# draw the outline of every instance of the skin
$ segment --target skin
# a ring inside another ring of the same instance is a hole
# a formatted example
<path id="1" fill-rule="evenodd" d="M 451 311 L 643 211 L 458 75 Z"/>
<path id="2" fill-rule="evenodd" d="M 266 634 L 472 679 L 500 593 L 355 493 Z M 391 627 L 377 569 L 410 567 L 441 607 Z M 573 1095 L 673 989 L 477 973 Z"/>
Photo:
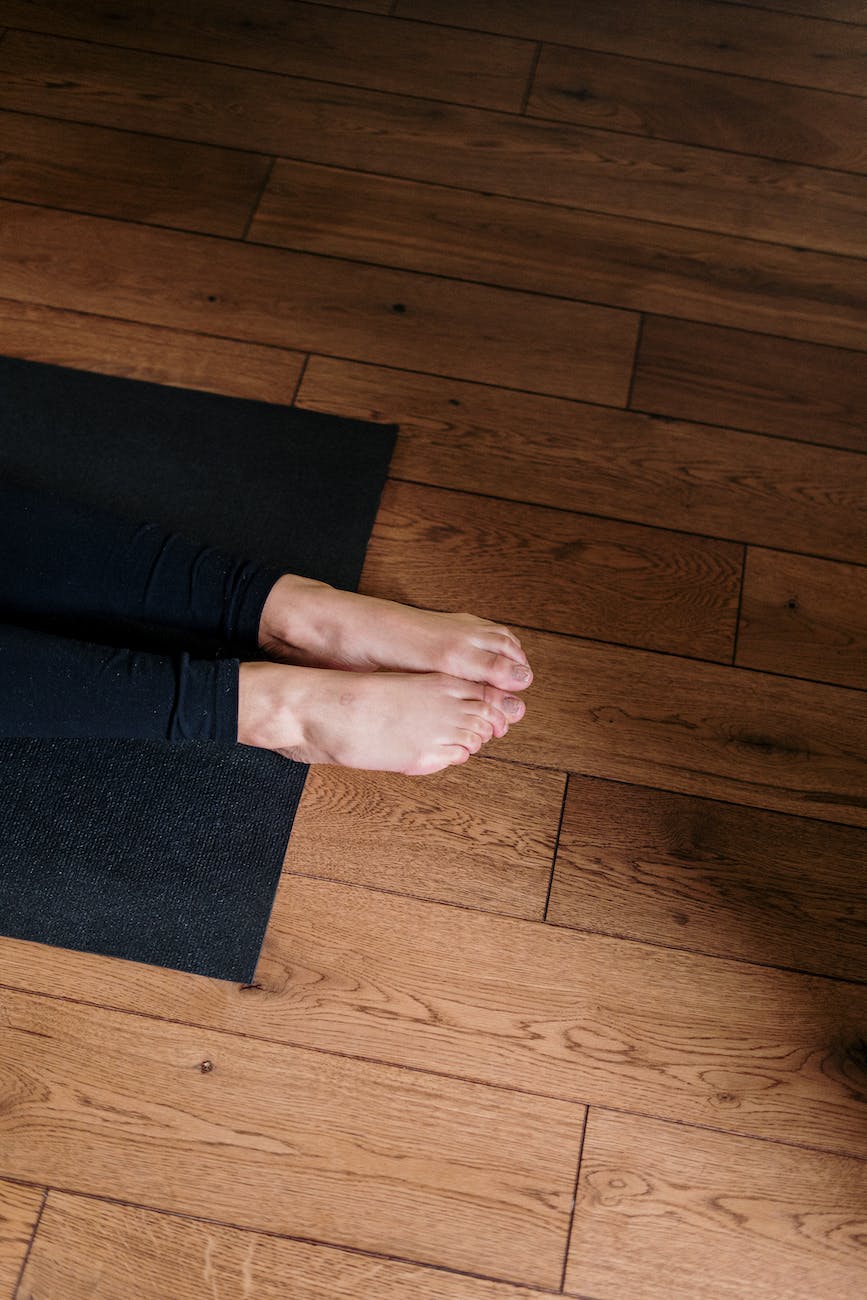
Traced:
<path id="1" fill-rule="evenodd" d="M 512 692 L 526 689 L 533 677 L 518 637 L 509 629 L 469 614 L 444 614 L 343 591 L 309 579 L 284 574 L 270 591 L 260 618 L 259 645 L 272 661 L 240 664 L 238 742 L 268 748 L 298 761 L 425 775 L 465 762 L 493 737 L 501 737 L 524 715 L 525 705 Z"/>

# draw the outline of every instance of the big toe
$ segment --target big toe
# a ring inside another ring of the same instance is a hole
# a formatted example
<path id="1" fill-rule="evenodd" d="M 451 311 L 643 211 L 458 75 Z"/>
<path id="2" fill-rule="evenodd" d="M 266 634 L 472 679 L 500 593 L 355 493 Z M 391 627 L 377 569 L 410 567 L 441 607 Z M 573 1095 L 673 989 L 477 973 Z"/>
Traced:
<path id="1" fill-rule="evenodd" d="M 504 692 L 522 690 L 529 686 L 533 679 L 532 671 L 526 662 L 518 662 L 512 658 L 496 652 L 484 650 L 475 650 L 472 678 L 489 684 Z"/>

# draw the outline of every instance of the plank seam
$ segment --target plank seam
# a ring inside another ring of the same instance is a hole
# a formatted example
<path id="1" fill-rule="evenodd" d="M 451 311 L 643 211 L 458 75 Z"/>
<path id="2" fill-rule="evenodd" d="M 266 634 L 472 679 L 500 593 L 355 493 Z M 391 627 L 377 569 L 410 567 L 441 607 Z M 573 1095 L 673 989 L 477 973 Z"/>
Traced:
<path id="1" fill-rule="evenodd" d="M 532 93 L 539 61 L 543 47 L 542 42 L 537 42 L 533 54 L 526 87 L 522 100 L 519 112 L 521 116 L 526 116 L 530 97 Z"/>
<path id="2" fill-rule="evenodd" d="M 299 374 L 291 400 L 289 405 L 295 407 L 297 402 L 298 394 L 309 363 L 311 354 L 307 353 L 303 358 Z"/>
<path id="3" fill-rule="evenodd" d="M 734 640 L 731 665 L 736 666 L 737 655 L 745 581 L 745 571 L 747 556 L 747 545 L 743 545 L 743 549 L 737 613 L 735 623 Z"/>
<path id="4" fill-rule="evenodd" d="M 240 242 L 247 242 L 250 229 L 271 179 L 277 161 L 276 157 L 272 157 L 266 170 L 262 181 L 252 204 L 240 238 Z"/>
<path id="5" fill-rule="evenodd" d="M 580 1137 L 576 1171 L 569 1222 L 567 1230 L 563 1264 L 560 1285 L 560 1291 L 565 1293 L 566 1278 L 572 1234 L 574 1226 L 574 1222 L 581 1167 L 586 1141 L 586 1133 L 589 1116 L 590 1106 L 585 1107 Z"/>
<path id="6" fill-rule="evenodd" d="M 625 408 L 627 410 L 631 410 L 632 397 L 637 373 L 645 319 L 645 311 L 640 311 L 631 368 Z"/>
<path id="7" fill-rule="evenodd" d="M 49 1187 L 43 1184 L 24 1182 L 28 1186 L 44 1186 L 43 1197 L 20 1270 L 11 1295 L 11 1300 L 17 1300 L 27 1266 L 41 1223 L 46 1204 L 49 1191 Z"/>
<path id="8" fill-rule="evenodd" d="M 560 839 L 568 795 L 569 773 L 564 773 L 564 785 L 557 828 L 553 847 L 548 884 L 542 918 L 542 922 L 547 922 L 549 905 L 555 871 Z"/>

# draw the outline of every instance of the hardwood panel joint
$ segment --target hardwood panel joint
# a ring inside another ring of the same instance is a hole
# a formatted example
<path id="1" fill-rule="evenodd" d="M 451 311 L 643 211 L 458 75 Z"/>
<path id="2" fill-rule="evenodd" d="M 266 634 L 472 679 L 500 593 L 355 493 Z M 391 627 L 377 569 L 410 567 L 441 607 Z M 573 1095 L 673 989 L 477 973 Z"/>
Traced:
<path id="1" fill-rule="evenodd" d="M 737 614 L 735 622 L 733 652 L 732 653 L 732 666 L 736 666 L 739 633 L 740 629 L 745 581 L 745 569 L 748 547 L 744 543 L 743 551 Z"/>
<path id="2" fill-rule="evenodd" d="M 269 184 L 277 160 L 276 156 L 272 156 L 266 169 L 264 177 L 252 204 L 241 236 L 242 241 L 247 242 L 250 229 Z"/>
<path id="3" fill-rule="evenodd" d="M 297 403 L 298 399 L 298 395 L 311 357 L 311 353 L 306 353 L 303 358 L 301 367 L 292 397 L 290 405 L 294 407 Z"/>
<path id="4" fill-rule="evenodd" d="M 566 1236 L 563 1266 L 559 1289 L 561 1293 L 565 1292 L 566 1276 L 577 1201 L 577 1195 L 580 1177 L 580 1171 L 586 1139 L 586 1130 L 589 1116 L 590 1106 L 586 1105 L 584 1114 L 579 1144 L 578 1156 L 570 1216 Z"/>
<path id="5" fill-rule="evenodd" d="M 541 41 L 535 44 L 527 81 L 527 85 L 522 100 L 520 110 L 520 115 L 526 115 L 529 101 L 532 92 L 538 66 L 543 46 Z"/>
<path id="6" fill-rule="evenodd" d="M 549 905 L 553 882 L 560 839 L 566 808 L 569 784 L 569 773 L 565 773 L 564 787 L 559 819 L 552 855 L 551 868 L 542 921 L 547 922 Z"/>
<path id="7" fill-rule="evenodd" d="M 17 1280 L 11 1294 L 11 1300 L 19 1300 L 20 1290 L 31 1252 L 39 1230 L 47 1199 L 50 1188 L 45 1186 L 41 1205 L 30 1238 Z"/>
<path id="8" fill-rule="evenodd" d="M 639 315 L 634 352 L 626 401 L 624 409 L 631 410 L 633 390 L 637 371 L 645 318 L 646 313 L 642 312 Z"/>

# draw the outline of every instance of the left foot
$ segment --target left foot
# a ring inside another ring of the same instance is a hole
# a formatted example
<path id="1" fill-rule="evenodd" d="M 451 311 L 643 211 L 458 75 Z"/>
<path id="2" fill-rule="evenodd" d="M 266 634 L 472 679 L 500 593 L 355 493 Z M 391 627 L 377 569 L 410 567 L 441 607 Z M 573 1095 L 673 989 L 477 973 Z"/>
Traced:
<path id="1" fill-rule="evenodd" d="M 318 581 L 286 574 L 271 588 L 260 619 L 259 646 L 270 658 L 301 666 L 369 671 L 381 668 L 417 672 L 439 672 L 511 691 L 526 689 L 533 677 L 518 637 L 507 628 L 471 614 L 428 611 L 386 600 L 348 592 Z"/>

